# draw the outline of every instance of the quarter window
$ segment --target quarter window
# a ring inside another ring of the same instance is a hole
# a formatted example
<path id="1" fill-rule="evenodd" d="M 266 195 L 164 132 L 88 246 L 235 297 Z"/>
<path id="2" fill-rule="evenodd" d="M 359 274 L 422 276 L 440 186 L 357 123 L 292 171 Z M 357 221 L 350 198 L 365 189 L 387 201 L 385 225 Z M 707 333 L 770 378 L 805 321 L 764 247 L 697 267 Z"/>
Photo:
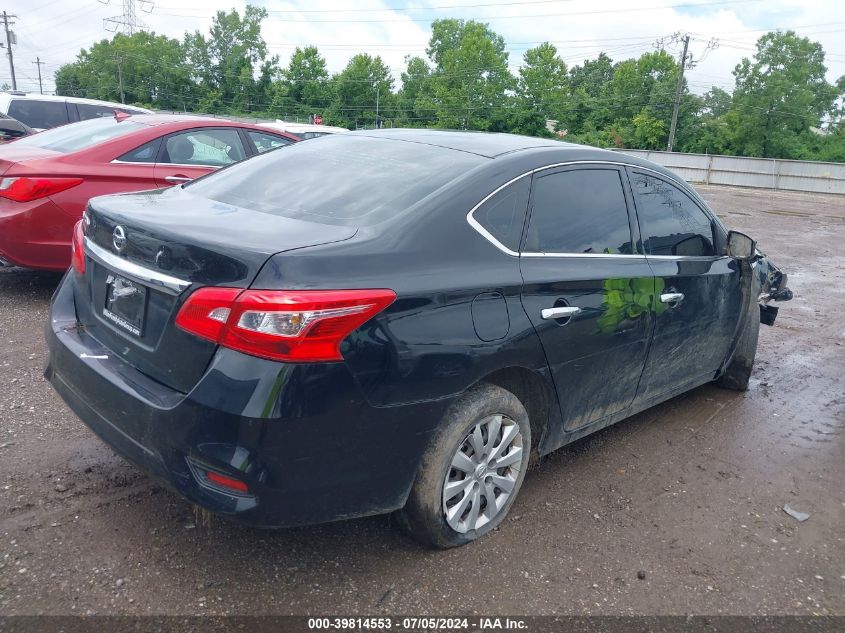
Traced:
<path id="1" fill-rule="evenodd" d="M 615 169 L 576 169 L 549 174 L 535 179 L 532 192 L 532 209 L 524 251 L 533 252 L 579 254 L 632 254 L 631 237 L 625 196 L 619 172 Z"/>
<path id="2" fill-rule="evenodd" d="M 145 144 L 121 156 L 117 160 L 122 162 L 145 163 L 154 163 L 161 142 L 160 138 Z"/>
<path id="3" fill-rule="evenodd" d="M 292 141 L 284 137 L 252 130 L 247 130 L 247 133 L 254 144 L 258 153 L 260 154 L 270 150 L 285 146 L 291 143 Z"/>
<path id="4" fill-rule="evenodd" d="M 530 187 L 530 178 L 525 177 L 498 192 L 482 204 L 473 214 L 474 219 L 499 242 L 512 251 L 517 251 L 522 234 Z"/>
<path id="5" fill-rule="evenodd" d="M 243 160 L 245 156 L 244 148 L 237 130 L 233 128 L 227 129 L 197 129 L 171 136 L 166 140 L 164 155 L 159 162 L 184 165 L 213 166 L 225 166 Z"/>
<path id="6" fill-rule="evenodd" d="M 708 215 L 684 192 L 674 185 L 660 178 L 634 171 L 632 181 L 645 253 L 653 255 L 684 256 L 715 256 L 713 224 Z"/>

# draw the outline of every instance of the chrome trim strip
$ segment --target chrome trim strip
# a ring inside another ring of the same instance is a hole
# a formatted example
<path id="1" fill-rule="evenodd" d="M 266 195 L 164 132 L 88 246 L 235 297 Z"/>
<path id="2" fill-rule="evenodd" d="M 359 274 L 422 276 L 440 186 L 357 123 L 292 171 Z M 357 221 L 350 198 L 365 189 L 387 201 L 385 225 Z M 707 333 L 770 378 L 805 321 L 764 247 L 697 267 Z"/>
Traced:
<path id="1" fill-rule="evenodd" d="M 223 166 L 217 165 L 193 164 L 182 164 L 166 163 L 146 162 L 122 161 L 118 159 L 114 159 L 109 163 L 114 164 L 134 165 L 149 166 L 172 167 L 185 167 L 189 168 L 194 167 L 207 168 L 216 170 L 221 168 Z"/>
<path id="2" fill-rule="evenodd" d="M 96 244 L 86 236 L 84 242 L 84 251 L 95 261 L 133 280 L 148 286 L 154 287 L 175 295 L 180 293 L 190 286 L 191 282 L 146 268 L 117 256 Z"/>
<path id="3" fill-rule="evenodd" d="M 703 256 L 688 256 L 666 255 L 646 255 L 647 259 L 670 260 L 677 261 L 675 260 L 690 261 L 716 261 L 724 259 L 730 259 L 730 257 L 725 255 Z"/>
<path id="4" fill-rule="evenodd" d="M 688 184 L 678 178 L 650 168 L 623 162 L 587 160 L 578 160 L 551 164 L 528 171 L 508 181 L 486 196 L 467 213 L 467 221 L 470 225 L 474 229 L 492 244 L 501 251 L 510 256 L 519 257 L 520 253 L 513 251 L 502 244 L 479 223 L 474 217 L 474 212 L 489 199 L 501 190 L 520 179 L 538 172 L 565 166 L 578 165 L 605 165 L 627 167 L 648 171 L 662 177 L 671 179 L 687 188 Z M 583 254 L 561 253 L 543 253 L 527 252 L 520 255 L 527 257 L 559 257 L 563 258 L 580 257 L 636 258 L 644 258 L 646 255 L 630 255 L 593 253 Z M 660 257 L 680 258 L 683 256 L 655 256 Z"/>
<path id="5" fill-rule="evenodd" d="M 524 252 L 520 255 L 524 257 L 539 258 L 547 257 L 550 258 L 601 258 L 624 259 L 645 259 L 647 255 L 639 254 L 596 253 L 554 253 L 532 252 Z"/>

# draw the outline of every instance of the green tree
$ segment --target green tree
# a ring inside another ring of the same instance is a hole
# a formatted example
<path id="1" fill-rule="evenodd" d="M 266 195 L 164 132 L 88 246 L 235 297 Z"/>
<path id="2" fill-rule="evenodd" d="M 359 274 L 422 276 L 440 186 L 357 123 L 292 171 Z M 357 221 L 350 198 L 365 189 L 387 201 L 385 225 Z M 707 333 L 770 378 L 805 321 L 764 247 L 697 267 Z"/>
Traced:
<path id="1" fill-rule="evenodd" d="M 557 49 L 551 44 L 546 42 L 525 52 L 517 83 L 518 104 L 520 108 L 539 112 L 544 120 L 559 120 L 568 96 L 568 79 L 566 63 L 557 55 Z"/>
<path id="2" fill-rule="evenodd" d="M 602 112 L 604 119 L 610 119 L 609 125 L 619 133 L 623 146 L 647 149 L 659 149 L 664 146 L 668 137 L 669 126 L 679 71 L 678 63 L 665 51 L 643 53 L 638 59 L 630 59 L 616 64 L 612 78 L 605 85 L 600 96 L 609 112 Z"/>
<path id="3" fill-rule="evenodd" d="M 479 130 L 489 130 L 494 119 L 502 120 L 508 115 L 500 111 L 508 106 L 505 94 L 515 88 L 515 81 L 508 68 L 508 55 L 503 38 L 491 30 L 488 25 L 471 20 L 443 19 L 432 22 L 432 33 L 427 51 L 433 67 L 426 97 L 417 100 L 417 107 L 425 111 L 433 111 L 437 118 L 437 125 L 448 128 L 463 128 Z"/>
<path id="4" fill-rule="evenodd" d="M 192 34 L 186 34 L 184 44 L 188 60 L 194 71 L 195 78 L 200 85 L 201 93 L 198 109 L 213 112 L 248 112 L 267 109 L 271 94 L 272 73 L 278 61 L 276 57 L 268 58 L 267 46 L 261 34 L 261 21 L 268 16 L 266 8 L 247 5 L 243 17 L 235 10 L 228 12 L 218 11 L 214 18 L 207 37 L 196 31 Z"/>
<path id="5" fill-rule="evenodd" d="M 434 125 L 437 119 L 436 113 L 432 107 L 431 88 L 431 69 L 425 59 L 417 56 L 406 56 L 406 70 L 401 73 L 402 86 L 397 95 L 397 102 L 398 114 L 403 122 L 413 127 L 424 127 Z"/>
<path id="6" fill-rule="evenodd" d="M 373 57 L 363 52 L 352 57 L 345 68 L 333 78 L 333 100 L 329 110 L 329 123 L 351 128 L 362 126 L 377 126 L 384 118 L 393 116 L 393 80 L 389 69 L 379 56 Z"/>
<path id="7" fill-rule="evenodd" d="M 129 36 L 117 33 L 112 40 L 102 40 L 80 51 L 75 62 L 61 66 L 55 75 L 57 93 L 61 95 L 77 96 L 150 106 L 161 109 L 192 110 L 196 96 L 196 88 L 191 80 L 191 71 L 185 60 L 185 52 L 179 41 L 151 32 L 139 32 Z"/>
<path id="8" fill-rule="evenodd" d="M 603 52 L 594 60 L 585 60 L 582 65 L 572 67 L 569 72 L 569 93 L 567 101 L 559 116 L 558 129 L 565 130 L 575 139 L 583 138 L 592 141 L 596 132 L 609 126 L 612 118 L 612 108 L 605 107 L 602 95 L 613 76 L 614 68 L 612 59 Z"/>
<path id="9" fill-rule="evenodd" d="M 276 116 L 284 116 L 288 113 L 299 115 L 319 114 L 328 109 L 331 101 L 331 88 L 325 60 L 314 45 L 302 49 L 297 47 L 292 55 L 288 67 L 281 72 L 281 80 L 275 83 L 272 111 Z"/>
<path id="10" fill-rule="evenodd" d="M 836 112 L 836 100 L 841 94 L 841 90 L 827 82 L 823 48 L 820 44 L 798 36 L 792 31 L 767 33 L 758 40 L 754 60 L 746 58 L 734 69 L 736 83 L 731 110 L 726 116 L 732 152 L 740 155 L 785 158 L 799 157 L 803 154 L 812 128 L 820 127 L 824 118 Z"/>

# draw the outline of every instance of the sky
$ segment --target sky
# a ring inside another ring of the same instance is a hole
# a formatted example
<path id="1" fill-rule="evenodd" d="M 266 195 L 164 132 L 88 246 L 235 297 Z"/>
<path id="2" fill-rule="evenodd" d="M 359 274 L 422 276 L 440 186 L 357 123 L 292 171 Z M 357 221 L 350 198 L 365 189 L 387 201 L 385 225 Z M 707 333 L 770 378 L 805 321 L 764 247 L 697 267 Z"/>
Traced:
<path id="1" fill-rule="evenodd" d="M 605 52 L 615 61 L 635 57 L 660 45 L 677 56 L 681 45 L 671 38 L 677 32 L 691 35 L 690 51 L 695 62 L 687 75 L 691 91 L 702 94 L 714 85 L 731 91 L 733 84 L 732 70 L 743 57 L 753 57 L 755 40 L 769 29 L 791 29 L 824 45 L 829 81 L 834 82 L 845 73 L 845 2 L 838 0 L 415 0 L 360 0 L 354 3 L 340 0 L 255 0 L 251 3 L 266 7 L 271 14 L 261 27 L 270 50 L 285 65 L 295 47 L 313 44 L 321 50 L 332 73 L 342 69 L 350 56 L 361 51 L 380 56 L 393 72 L 397 87 L 406 55 L 424 55 L 432 20 L 451 17 L 484 21 L 505 39 L 512 69 L 516 71 L 527 49 L 550 40 L 570 67 Z M 106 19 L 124 13 L 124 0 L 6 0 L 5 10 L 14 17 L 12 27 L 18 42 L 12 47 L 19 90 L 38 92 L 37 61 L 40 57 L 44 92 L 54 92 L 53 74 L 63 64 L 74 60 L 80 49 L 113 35 Z M 137 17 L 147 29 L 180 39 L 186 30 L 207 32 L 216 10 L 245 9 L 244 0 L 135 0 Z M 0 62 L 0 83 L 11 83 L 5 47 Z"/>

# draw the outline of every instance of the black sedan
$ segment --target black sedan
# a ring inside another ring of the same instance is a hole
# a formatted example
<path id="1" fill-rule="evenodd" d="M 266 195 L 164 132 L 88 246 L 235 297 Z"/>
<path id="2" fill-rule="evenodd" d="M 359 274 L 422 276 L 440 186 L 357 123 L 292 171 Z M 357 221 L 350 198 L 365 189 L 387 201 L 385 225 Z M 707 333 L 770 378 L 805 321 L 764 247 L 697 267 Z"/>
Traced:
<path id="1" fill-rule="evenodd" d="M 45 375 L 79 417 L 117 451 L 204 508 L 259 526 L 293 526 L 391 512 L 421 541 L 440 548 L 467 543 L 498 526 L 514 502 L 531 461 L 561 446 L 706 382 L 745 390 L 751 373 L 760 323 L 773 324 L 777 309 L 770 302 L 791 297 L 784 276 L 745 235 L 727 230 L 694 190 L 668 171 L 647 161 L 587 147 L 519 136 L 415 130 L 388 130 L 328 136 L 260 156 L 174 189 L 94 198 L 75 232 L 73 264 L 54 296 L 47 333 L 51 359 Z"/>

